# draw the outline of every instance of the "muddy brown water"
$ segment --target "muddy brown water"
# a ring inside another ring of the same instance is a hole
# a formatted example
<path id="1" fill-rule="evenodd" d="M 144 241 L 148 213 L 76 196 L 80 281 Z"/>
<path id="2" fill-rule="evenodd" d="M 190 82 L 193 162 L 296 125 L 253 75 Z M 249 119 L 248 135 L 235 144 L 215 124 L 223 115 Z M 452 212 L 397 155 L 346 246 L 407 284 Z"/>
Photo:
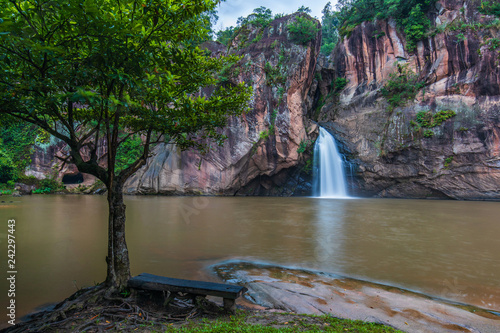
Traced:
<path id="1" fill-rule="evenodd" d="M 349 200 L 306 198 L 127 196 L 127 239 L 130 253 L 132 276 L 142 272 L 188 279 L 215 279 L 206 267 L 225 260 L 239 259 L 312 269 L 404 288 L 436 297 L 500 311 L 500 202 L 474 202 L 382 199 L 353 199 Z M 16 314 L 18 318 L 44 304 L 60 301 L 82 287 L 104 281 L 107 234 L 107 202 L 104 196 L 62 195 L 35 195 L 18 198 L 0 197 L 0 237 L 1 264 L 0 269 L 0 323 L 6 323 L 7 289 L 7 219 L 16 219 Z"/>

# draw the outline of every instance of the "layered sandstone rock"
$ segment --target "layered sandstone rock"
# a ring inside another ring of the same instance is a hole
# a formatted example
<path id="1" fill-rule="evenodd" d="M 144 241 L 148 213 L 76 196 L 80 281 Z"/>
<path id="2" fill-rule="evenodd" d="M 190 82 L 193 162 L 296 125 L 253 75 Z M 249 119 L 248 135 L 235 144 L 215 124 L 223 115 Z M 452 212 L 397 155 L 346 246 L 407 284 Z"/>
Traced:
<path id="1" fill-rule="evenodd" d="M 158 146 L 148 164 L 129 180 L 125 189 L 126 193 L 153 194 L 288 195 L 309 193 L 310 183 L 303 181 L 301 170 L 310 156 L 302 152 L 315 139 L 315 119 L 334 134 L 350 165 L 349 181 L 352 194 L 364 196 L 399 197 L 438 197 L 462 199 L 500 199 L 500 49 L 495 43 L 500 37 L 498 20 L 478 13 L 479 0 L 440 0 L 429 14 L 434 26 L 426 39 L 418 43 L 416 52 L 408 52 L 405 37 L 397 28 L 394 20 L 366 22 L 356 28 L 349 37 L 342 40 L 329 58 L 319 57 L 320 33 L 305 46 L 291 43 L 287 25 L 296 20 L 297 14 L 277 19 L 266 28 L 251 25 L 241 30 L 228 48 L 218 43 L 204 45 L 214 55 L 231 53 L 243 56 L 238 66 L 226 70 L 227 84 L 244 81 L 254 87 L 250 113 L 231 119 L 224 131 L 228 138 L 223 147 L 213 147 L 205 157 L 193 151 L 180 152 L 175 146 Z M 399 107 L 391 108 L 380 91 L 392 74 L 398 70 L 398 65 L 408 66 L 426 86 L 415 99 Z M 414 126 L 418 111 L 436 113 L 443 110 L 453 110 L 457 115 L 430 130 Z M 48 174 L 57 161 L 52 158 L 54 152 L 64 148 L 56 147 L 45 154 L 38 149 L 30 173 L 38 175 Z M 336 77 L 349 80 L 341 92 L 335 85 Z M 69 166 L 58 177 L 77 172 Z"/>
<path id="2" fill-rule="evenodd" d="M 320 45 L 320 28 L 317 37 L 306 45 L 298 45 L 291 42 L 287 25 L 294 22 L 300 13 L 275 20 L 266 28 L 248 26 L 240 31 L 227 50 L 220 44 L 212 44 L 204 46 L 215 55 L 229 53 L 243 56 L 238 66 L 227 71 L 228 83 L 243 81 L 253 86 L 254 94 L 250 103 L 251 111 L 244 115 L 230 119 L 224 131 L 228 138 L 224 146 L 211 149 L 209 153 L 203 156 L 194 151 L 180 151 L 173 145 L 162 145 L 157 147 L 146 165 L 131 178 L 125 188 L 125 193 L 156 194 L 219 194 L 223 195 L 280 194 L 289 194 L 294 191 L 297 183 L 290 185 L 290 175 L 296 176 L 303 157 L 297 150 L 308 141 L 309 124 L 305 116 L 305 103 L 313 78 Z"/>
<path id="3" fill-rule="evenodd" d="M 389 21 L 363 23 L 354 30 L 351 36 L 340 43 L 332 54 L 333 68 L 329 70 L 339 77 L 344 77 L 349 81 L 336 102 L 329 101 L 323 106 L 319 120 L 341 141 L 343 150 L 350 162 L 359 167 L 356 176 L 350 180 L 358 195 L 373 195 L 387 197 L 446 197 L 460 199 L 500 199 L 500 82 L 499 49 L 491 45 L 491 40 L 500 36 L 497 24 L 491 24 L 495 17 L 482 15 L 477 11 L 478 1 L 443 0 L 436 3 L 435 11 L 429 14 L 437 28 L 427 39 L 418 43 L 416 52 L 408 53 L 405 38 L 396 28 L 395 22 Z M 414 101 L 409 101 L 403 106 L 392 109 L 381 95 L 380 89 L 397 69 L 397 65 L 406 64 L 426 85 Z M 431 129 L 433 134 L 424 135 L 426 129 L 414 127 L 416 114 L 421 111 L 438 112 L 442 110 L 452 110 L 456 112 L 456 116 Z M 328 64 L 319 69 L 328 72 Z M 475 23 L 477 28 L 470 28 Z"/>

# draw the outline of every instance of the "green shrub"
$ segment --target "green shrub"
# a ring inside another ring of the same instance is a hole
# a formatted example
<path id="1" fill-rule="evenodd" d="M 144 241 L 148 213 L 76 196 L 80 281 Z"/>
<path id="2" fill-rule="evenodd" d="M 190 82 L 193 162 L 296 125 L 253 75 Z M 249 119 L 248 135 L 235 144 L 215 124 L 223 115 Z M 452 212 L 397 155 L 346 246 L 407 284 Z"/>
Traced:
<path id="1" fill-rule="evenodd" d="M 430 111 L 421 111 L 417 113 L 416 117 L 416 121 L 420 127 L 427 128 L 432 128 L 441 125 L 445 121 L 450 118 L 454 117 L 457 114 L 452 110 L 442 110 L 433 115 Z"/>
<path id="2" fill-rule="evenodd" d="M 258 42 L 262 39 L 263 35 L 263 31 L 264 32 L 262 28 L 257 35 L 252 41 L 251 43 L 254 44 L 252 43 L 256 43 Z"/>
<path id="3" fill-rule="evenodd" d="M 46 179 L 39 180 L 37 186 L 37 188 L 32 192 L 35 194 L 45 194 L 52 193 L 65 189 L 65 186 L 61 183 L 57 181 L 54 179 L 48 178 L 44 178 Z"/>
<path id="4" fill-rule="evenodd" d="M 271 112 L 270 117 L 270 121 L 269 128 L 266 130 L 259 133 L 259 140 L 261 140 L 266 141 L 269 137 L 275 133 L 275 122 L 277 115 L 278 111 L 279 110 L 275 109 Z"/>
<path id="5" fill-rule="evenodd" d="M 373 38 L 377 39 L 386 35 L 384 31 L 375 31 L 372 36 Z"/>
<path id="6" fill-rule="evenodd" d="M 34 194 L 47 194 L 52 192 L 52 190 L 53 189 L 45 187 L 47 188 L 43 188 L 35 189 L 31 192 Z"/>
<path id="7" fill-rule="evenodd" d="M 493 15 L 499 17 L 500 17 L 500 3 L 496 2 L 495 2 L 483 1 L 485 2 L 481 2 L 481 4 L 479 8 L 479 12 L 486 15 Z"/>
<path id="8" fill-rule="evenodd" d="M 32 175 L 28 176 L 22 175 L 17 179 L 18 182 L 29 185 L 38 185 L 40 182 L 41 181 L 34 176 Z"/>
<path id="9" fill-rule="evenodd" d="M 270 134 L 270 130 L 266 130 L 259 133 L 259 140 L 261 140 L 265 141 L 269 138 Z"/>
<path id="10" fill-rule="evenodd" d="M 278 104 L 281 104 L 281 101 L 283 97 L 285 90 L 285 88 L 281 86 L 277 88 L 277 94 L 278 100 Z"/>
<path id="11" fill-rule="evenodd" d="M 416 118 L 416 122 L 422 127 L 427 127 L 425 128 L 434 127 L 432 126 L 433 118 L 432 113 L 427 111 L 421 111 L 417 113 Z"/>
<path id="12" fill-rule="evenodd" d="M 308 146 L 309 142 L 307 141 L 301 140 L 301 141 L 298 148 L 297 147 L 297 151 L 300 155 L 301 154 L 305 152 Z"/>
<path id="13" fill-rule="evenodd" d="M 411 11 L 408 18 L 403 20 L 404 31 L 406 35 L 407 43 L 407 48 L 408 52 L 412 52 L 416 49 L 416 45 L 418 41 L 422 40 L 427 32 L 431 26 L 431 22 L 427 17 L 422 10 L 422 6 L 418 3 Z"/>
<path id="14" fill-rule="evenodd" d="M 441 110 L 434 115 L 434 126 L 438 126 L 448 119 L 453 117 L 456 116 L 456 112 L 452 110 Z"/>
<path id="15" fill-rule="evenodd" d="M 266 83 L 270 86 L 284 84 L 286 83 L 286 76 L 284 75 L 281 62 L 279 61 L 277 66 L 272 66 L 268 61 L 264 66 L 264 71 L 266 75 Z"/>
<path id="16" fill-rule="evenodd" d="M 349 1 L 343 0 L 338 2 L 339 11 L 336 16 L 339 22 L 339 34 L 343 37 L 349 37 L 354 29 L 363 22 L 375 20 L 373 19 L 382 20 L 392 18 L 396 20 L 397 26 L 400 31 L 404 31 L 407 37 L 408 45 L 408 52 L 414 50 L 417 41 L 423 39 L 431 26 L 431 23 L 425 14 L 434 4 L 435 0 L 355 0 Z"/>
<path id="17" fill-rule="evenodd" d="M 290 32 L 291 40 L 297 44 L 306 45 L 311 41 L 315 39 L 319 30 L 317 23 L 313 19 L 303 16 L 299 16 L 294 22 L 290 23 L 287 27 Z"/>
<path id="18" fill-rule="evenodd" d="M 489 38 L 485 43 L 487 46 L 488 44 L 488 50 L 493 51 L 499 48 L 500 46 L 500 39 L 498 38 Z"/>
<path id="19" fill-rule="evenodd" d="M 390 74 L 389 79 L 380 91 L 382 96 L 386 98 L 392 108 L 404 105 L 408 101 L 414 100 L 419 91 L 425 86 L 425 83 L 418 81 L 418 75 L 410 70 L 407 64 L 402 65 L 398 64 L 396 73 Z"/>
<path id="20" fill-rule="evenodd" d="M 232 65 L 228 64 L 226 64 L 220 71 L 218 74 L 218 77 L 219 83 L 224 85 L 229 83 L 231 78 L 233 77 L 232 70 Z"/>
<path id="21" fill-rule="evenodd" d="M 223 30 L 219 30 L 216 34 L 216 41 L 217 41 L 227 46 L 229 45 L 234 36 L 236 29 L 235 27 L 231 26 Z"/>
<path id="22" fill-rule="evenodd" d="M 335 92 L 339 92 L 343 90 L 346 86 L 348 84 L 348 80 L 345 78 L 341 77 L 337 77 L 334 82 L 334 90 Z"/>
<path id="23" fill-rule="evenodd" d="M 2 150 L 0 150 L 0 183 L 5 183 L 10 181 L 14 178 L 15 174 L 15 167 L 10 157 Z"/>
<path id="24" fill-rule="evenodd" d="M 304 172 L 307 174 L 310 174 L 313 168 L 313 158 L 309 158 L 311 159 L 306 160 L 305 164 L 302 170 Z"/>
<path id="25" fill-rule="evenodd" d="M 428 129 L 424 130 L 423 136 L 427 138 L 433 137 L 434 136 L 434 132 L 431 130 Z"/>
<path id="26" fill-rule="evenodd" d="M 31 156 L 34 151 L 34 147 L 38 135 L 45 137 L 47 134 L 43 132 L 34 125 L 22 122 L 12 121 L 14 122 L 0 123 L 0 141 L 2 150 L 10 159 L 14 168 L 14 173 L 12 177 L 16 178 L 21 176 L 26 168 L 31 162 Z"/>
<path id="27" fill-rule="evenodd" d="M 322 45 L 320 51 L 323 55 L 327 56 L 331 54 L 336 45 L 335 43 L 330 43 Z"/>
<path id="28" fill-rule="evenodd" d="M 297 149 L 297 153 L 299 153 L 300 154 L 305 152 L 307 146 L 306 142 L 302 140 L 300 143 L 298 148 Z"/>
<path id="29" fill-rule="evenodd" d="M 453 160 L 453 156 L 451 156 L 447 158 L 444 161 L 444 167 L 447 168 L 448 168 L 450 164 L 451 164 Z"/>

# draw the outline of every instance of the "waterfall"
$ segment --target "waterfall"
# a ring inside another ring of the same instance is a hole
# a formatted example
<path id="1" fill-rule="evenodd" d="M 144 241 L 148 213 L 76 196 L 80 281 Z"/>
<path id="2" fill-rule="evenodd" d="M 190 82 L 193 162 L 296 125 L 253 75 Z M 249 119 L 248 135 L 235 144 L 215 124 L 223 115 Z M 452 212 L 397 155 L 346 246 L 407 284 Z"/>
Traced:
<path id="1" fill-rule="evenodd" d="M 320 127 L 319 136 L 315 144 L 314 151 L 314 166 L 315 196 L 329 198 L 346 198 L 348 197 L 346 189 L 346 178 L 344 173 L 343 160 L 338 151 L 336 142 L 333 136 L 327 131 Z"/>

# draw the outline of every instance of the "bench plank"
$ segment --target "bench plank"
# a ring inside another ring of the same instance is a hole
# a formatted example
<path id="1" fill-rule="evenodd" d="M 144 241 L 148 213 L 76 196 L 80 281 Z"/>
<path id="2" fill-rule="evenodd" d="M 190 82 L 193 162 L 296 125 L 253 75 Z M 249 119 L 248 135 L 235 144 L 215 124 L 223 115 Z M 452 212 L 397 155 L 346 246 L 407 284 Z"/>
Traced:
<path id="1" fill-rule="evenodd" d="M 160 276 L 146 273 L 141 274 L 128 280 L 128 286 L 131 288 L 149 290 L 166 291 L 179 292 L 200 295 L 208 295 L 222 297 L 225 299 L 231 299 L 233 300 L 239 297 L 249 289 L 241 286 L 217 283 L 200 281 L 179 279 Z"/>

